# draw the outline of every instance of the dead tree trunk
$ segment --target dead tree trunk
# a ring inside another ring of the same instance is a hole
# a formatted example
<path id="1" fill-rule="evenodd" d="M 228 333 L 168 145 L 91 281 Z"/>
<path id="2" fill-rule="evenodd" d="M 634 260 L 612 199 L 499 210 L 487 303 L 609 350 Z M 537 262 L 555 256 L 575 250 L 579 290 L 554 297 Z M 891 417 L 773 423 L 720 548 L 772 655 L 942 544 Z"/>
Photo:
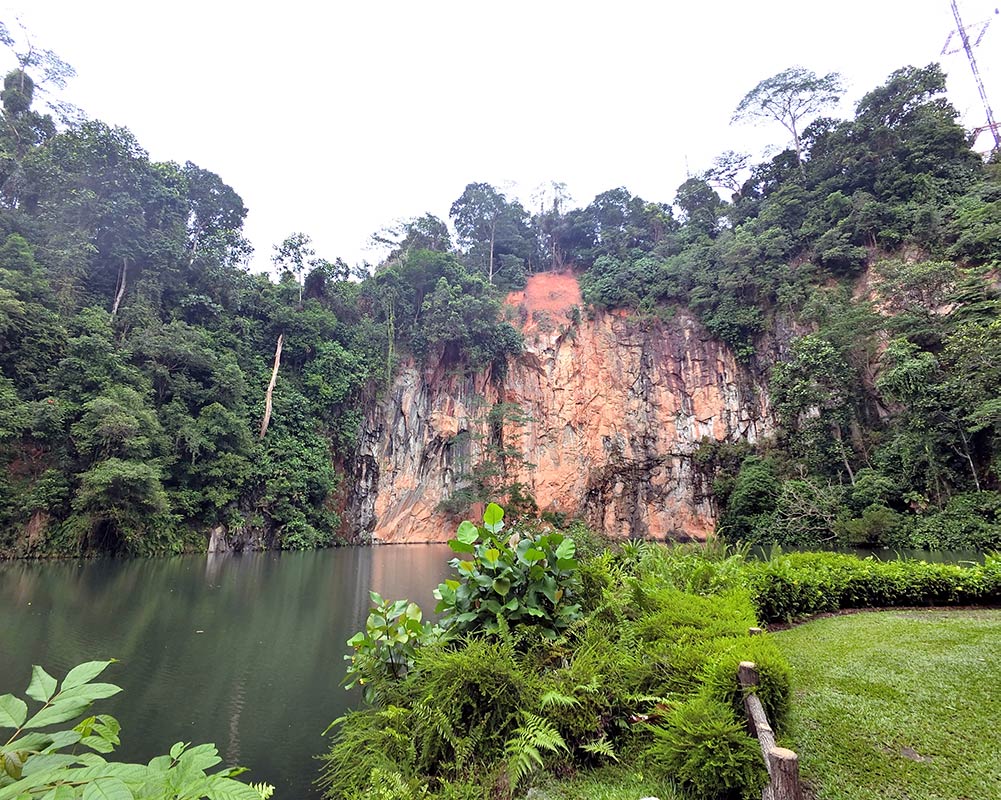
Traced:
<path id="1" fill-rule="evenodd" d="M 117 313 L 126 288 L 128 263 L 125 257 L 122 261 L 122 266 L 120 270 L 116 293 L 111 310 L 111 316 L 115 317 Z"/>
<path id="2" fill-rule="evenodd" d="M 272 374 L 266 393 L 265 400 L 265 410 L 261 426 L 259 438 L 263 439 L 266 433 L 270 420 L 272 412 L 272 403 L 273 393 L 276 383 L 280 362 L 283 343 L 283 334 L 280 334 L 277 341 Z"/>

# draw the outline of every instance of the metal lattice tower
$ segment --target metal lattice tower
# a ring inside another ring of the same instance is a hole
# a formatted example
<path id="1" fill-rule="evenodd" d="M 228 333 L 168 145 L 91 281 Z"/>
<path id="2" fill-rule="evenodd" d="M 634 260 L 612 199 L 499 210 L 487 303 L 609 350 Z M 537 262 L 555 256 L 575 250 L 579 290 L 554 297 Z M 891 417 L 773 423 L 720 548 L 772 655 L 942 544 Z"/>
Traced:
<path id="1" fill-rule="evenodd" d="M 987 124 L 974 129 L 974 139 L 986 130 L 990 130 L 994 139 L 994 150 L 1001 148 L 1001 135 L 987 96 L 986 90 L 974 55 L 973 48 L 978 45 L 983 37 L 990 20 L 980 23 L 976 23 L 969 27 L 979 30 L 975 41 L 971 42 L 969 30 L 962 21 L 956 0 L 951 0 L 951 6 L 957 29 L 950 33 L 943 48 L 942 54 L 946 54 L 958 52 L 959 48 L 950 51 L 948 49 L 954 35 L 958 34 L 973 73 L 978 92 L 985 109 Z"/>

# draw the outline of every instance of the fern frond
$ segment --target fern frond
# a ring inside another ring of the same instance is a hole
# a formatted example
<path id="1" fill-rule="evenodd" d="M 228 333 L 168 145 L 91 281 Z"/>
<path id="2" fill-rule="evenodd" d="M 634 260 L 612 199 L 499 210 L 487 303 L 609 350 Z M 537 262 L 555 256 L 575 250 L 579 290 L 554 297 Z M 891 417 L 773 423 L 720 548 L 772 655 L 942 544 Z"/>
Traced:
<path id="1" fill-rule="evenodd" d="M 513 735 L 505 744 L 505 754 L 507 762 L 507 771 L 512 792 L 521 780 L 535 769 L 543 765 L 543 760 L 540 750 L 568 752 L 568 748 L 559 732 L 547 719 L 527 712 L 523 712 L 523 724 L 514 731 Z"/>
<path id="2" fill-rule="evenodd" d="M 580 701 L 575 697 L 563 694 L 555 690 L 544 692 L 540 700 L 540 707 L 544 709 L 552 707 L 577 707 L 581 705 Z"/>
<path id="3" fill-rule="evenodd" d="M 412 712 L 421 726 L 437 733 L 439 737 L 455 749 L 458 743 L 451 722 L 440 709 L 425 701 L 419 701 L 413 705 Z"/>
<path id="4" fill-rule="evenodd" d="M 582 750 L 593 755 L 603 756 L 617 762 L 618 759 L 610 742 L 603 736 L 601 739 L 581 745 Z"/>
<path id="5" fill-rule="evenodd" d="M 263 782 L 258 783 L 250 783 L 250 787 L 260 794 L 261 800 L 269 800 L 274 793 L 275 789 L 273 785 Z"/>

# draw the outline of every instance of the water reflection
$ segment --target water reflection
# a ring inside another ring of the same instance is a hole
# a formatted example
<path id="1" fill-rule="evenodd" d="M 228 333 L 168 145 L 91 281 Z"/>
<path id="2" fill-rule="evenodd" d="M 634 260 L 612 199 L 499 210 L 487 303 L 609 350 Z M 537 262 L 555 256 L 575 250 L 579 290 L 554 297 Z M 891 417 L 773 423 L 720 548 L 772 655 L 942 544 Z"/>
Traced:
<path id="1" fill-rule="evenodd" d="M 364 623 L 370 587 L 389 597 L 406 597 L 433 609 L 432 588 L 445 577 L 450 550 L 438 544 L 368 548 L 348 548 L 315 553 L 189 556 L 158 560 L 55 562 L 9 562 L 0 565 L 0 692 L 24 691 L 34 662 L 59 675 L 83 660 L 114 656 L 124 663 L 113 668 L 108 679 L 121 685 L 125 693 L 104 703 L 103 709 L 119 717 L 123 725 L 122 759 L 145 760 L 166 751 L 174 741 L 215 742 L 226 761 L 251 767 L 250 779 L 274 782 L 282 797 L 309 797 L 316 764 L 312 758 L 325 747 L 319 734 L 357 698 L 343 690 L 345 640 Z"/>

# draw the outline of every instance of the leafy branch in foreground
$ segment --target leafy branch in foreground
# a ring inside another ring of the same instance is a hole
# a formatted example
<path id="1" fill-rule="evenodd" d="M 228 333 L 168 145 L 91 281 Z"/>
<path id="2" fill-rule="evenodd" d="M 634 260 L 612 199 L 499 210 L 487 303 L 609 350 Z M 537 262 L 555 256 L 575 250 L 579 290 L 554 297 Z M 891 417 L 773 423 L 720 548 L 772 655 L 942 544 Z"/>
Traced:
<path id="1" fill-rule="evenodd" d="M 0 747 L 0 800 L 170 800 L 268 800 L 275 788 L 266 784 L 248 785 L 233 779 L 245 770 L 236 767 L 210 774 L 206 773 L 222 761 L 214 745 L 206 744 L 195 746 L 181 742 L 175 743 L 168 754 L 152 759 L 147 765 L 109 762 L 101 754 L 110 754 L 119 743 L 120 726 L 116 719 L 104 714 L 83 718 L 72 729 L 44 730 L 70 721 L 86 712 L 95 700 L 110 698 L 122 690 L 116 684 L 93 682 L 114 660 L 85 662 L 70 670 L 60 683 L 40 666 L 34 666 L 25 696 L 43 705 L 29 717 L 29 704 L 13 694 L 0 695 L 0 727 L 14 730 Z"/>

